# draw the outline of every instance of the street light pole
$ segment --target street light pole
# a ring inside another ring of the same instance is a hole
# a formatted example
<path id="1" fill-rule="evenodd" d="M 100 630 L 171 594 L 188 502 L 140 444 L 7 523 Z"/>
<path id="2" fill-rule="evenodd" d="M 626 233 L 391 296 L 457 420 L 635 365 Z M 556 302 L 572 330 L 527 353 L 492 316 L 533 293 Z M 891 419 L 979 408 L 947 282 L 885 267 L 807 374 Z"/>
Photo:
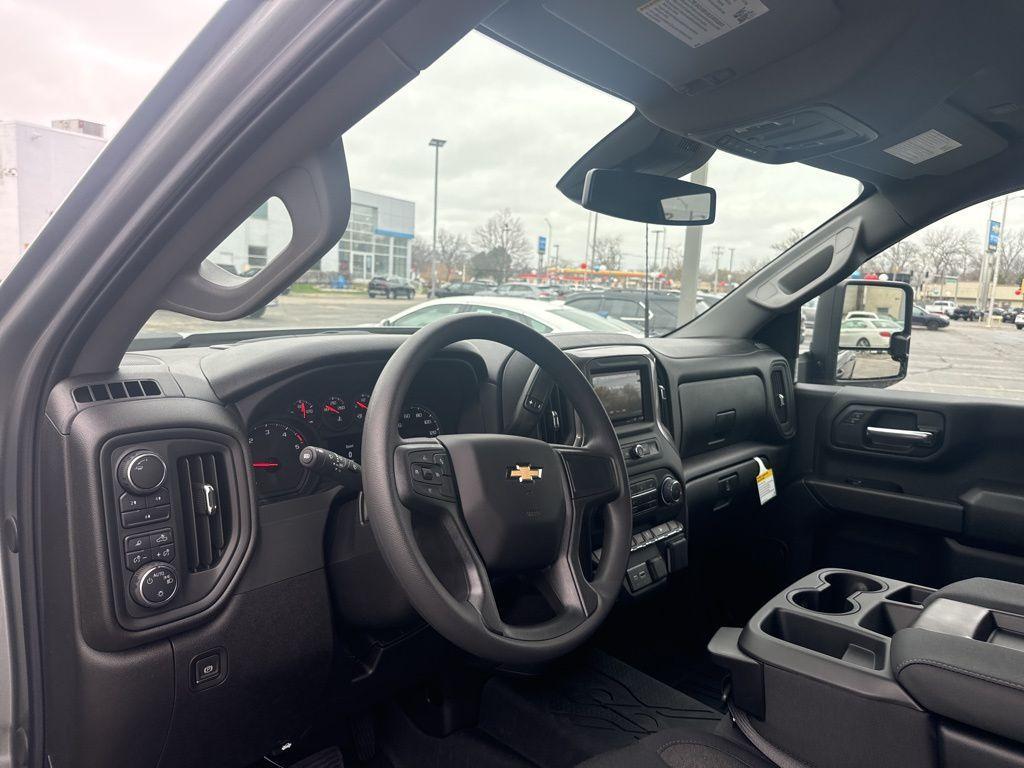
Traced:
<path id="1" fill-rule="evenodd" d="M 553 248 L 552 238 L 553 236 L 553 229 L 549 219 L 544 218 L 544 222 L 547 224 L 548 234 L 546 245 L 546 250 Z M 540 280 L 541 271 L 543 270 L 544 256 L 546 254 L 538 254 L 538 280 Z"/>
<path id="2" fill-rule="evenodd" d="M 1005 195 L 1000 223 L 999 240 L 995 255 L 995 263 L 992 275 L 988 298 L 988 306 L 987 323 L 991 326 L 996 291 L 998 286 L 999 274 L 1001 266 L 1001 255 L 1004 245 L 1004 239 L 1006 232 L 1006 223 L 1008 202 L 1012 199 L 1020 199 L 1020 195 L 1011 196 Z"/>
<path id="3" fill-rule="evenodd" d="M 438 207 L 439 151 L 446 144 L 446 140 L 432 138 L 428 144 L 435 149 L 434 197 L 433 214 L 433 229 L 431 259 L 431 284 L 429 296 L 432 299 L 436 297 L 436 284 L 437 280 L 436 259 L 437 235 Z"/>

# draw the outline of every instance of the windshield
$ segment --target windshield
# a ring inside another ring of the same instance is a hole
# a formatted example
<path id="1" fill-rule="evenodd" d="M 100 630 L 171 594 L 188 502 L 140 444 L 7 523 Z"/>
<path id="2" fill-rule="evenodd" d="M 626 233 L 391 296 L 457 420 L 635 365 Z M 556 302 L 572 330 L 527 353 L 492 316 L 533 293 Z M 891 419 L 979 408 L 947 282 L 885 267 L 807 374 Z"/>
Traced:
<path id="1" fill-rule="evenodd" d="M 533 324 L 578 330 L 666 334 L 710 306 L 801 237 L 856 198 L 860 186 L 853 180 L 798 164 L 768 166 L 717 152 L 709 162 L 707 183 L 718 191 L 716 223 L 702 228 L 652 227 L 591 213 L 564 197 L 554 185 L 572 164 L 633 112 L 633 106 L 561 74 L 474 32 L 343 136 L 352 189 L 351 215 L 344 236 L 281 295 L 249 317 L 229 322 L 207 321 L 158 310 L 142 330 L 135 346 L 159 346 L 180 334 L 231 330 L 326 329 L 378 326 L 398 314 L 442 298 L 494 295 L 536 304 L 538 312 L 514 310 Z M 45 199 L 0 202 L 35 210 L 34 223 L 15 239 L 0 241 L 0 255 L 8 270 L 132 108 L 117 92 L 119 78 L 63 80 L 64 95 L 53 94 L 50 112 L 81 104 L 83 120 L 44 128 L 39 122 L 41 109 L 25 107 L 25 122 L 0 123 L 0 139 L 31 144 L 44 135 L 49 166 L 19 168 L 19 175 L 47 180 Z M 274 197 L 264 202 L 207 257 L 222 270 L 244 277 L 258 273 L 285 249 L 293 231 L 286 207 Z M 698 299 L 694 307 L 680 311 L 679 299 L 684 257 L 699 259 Z M 189 7 L 191 27 L 178 20 L 173 26 L 179 50 L 214 9 Z M 129 40 L 108 39 L 113 33 L 94 24 L 88 34 L 128 56 L 141 45 L 126 28 Z M 414 328 L 451 313 L 445 308 L 420 313 L 402 325 Z M 84 107 L 116 100 L 119 114 Z M 150 68 L 152 85 L 174 52 Z M 86 117 L 112 124 L 100 136 Z M 686 246 L 688 233 L 698 232 L 696 245 Z M 556 319 L 540 320 L 541 311 L 551 311 Z M 543 306 L 564 301 L 561 310 Z"/>

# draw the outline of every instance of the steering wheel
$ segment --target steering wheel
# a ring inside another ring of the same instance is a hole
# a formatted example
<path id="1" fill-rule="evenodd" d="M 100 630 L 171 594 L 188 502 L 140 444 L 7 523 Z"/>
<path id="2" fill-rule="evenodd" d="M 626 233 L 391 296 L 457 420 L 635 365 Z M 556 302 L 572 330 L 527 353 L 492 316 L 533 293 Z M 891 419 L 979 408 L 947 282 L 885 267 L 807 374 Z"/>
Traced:
<path id="1" fill-rule="evenodd" d="M 586 377 L 554 344 L 524 324 L 501 316 L 469 314 L 447 318 L 421 328 L 404 342 L 386 364 L 378 380 L 365 421 L 363 443 L 363 493 L 370 526 L 387 565 L 417 611 L 440 634 L 469 653 L 501 663 L 528 664 L 555 658 L 573 649 L 590 636 L 608 614 L 618 594 L 627 563 L 632 529 L 632 514 L 625 466 L 611 421 Z M 584 443 L 570 447 L 519 436 L 499 434 L 444 435 L 436 439 L 402 439 L 396 425 L 410 384 L 423 365 L 453 343 L 473 339 L 491 340 L 518 350 L 539 365 L 570 399 L 582 423 Z M 502 619 L 491 585 L 490 575 L 518 575 L 534 584 L 551 605 L 553 616 L 533 625 L 511 624 Z M 581 548 L 584 519 L 596 509 L 603 509 L 604 526 L 600 562 L 591 580 L 580 558 L 590 556 L 589 547 Z"/>

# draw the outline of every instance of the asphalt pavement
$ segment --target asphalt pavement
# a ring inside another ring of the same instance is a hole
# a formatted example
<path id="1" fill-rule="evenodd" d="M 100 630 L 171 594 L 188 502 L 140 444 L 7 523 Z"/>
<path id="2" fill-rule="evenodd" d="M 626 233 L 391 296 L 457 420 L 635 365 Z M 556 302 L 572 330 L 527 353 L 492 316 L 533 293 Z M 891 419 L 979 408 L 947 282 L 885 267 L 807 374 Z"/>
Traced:
<path id="1" fill-rule="evenodd" d="M 1024 331 L 1017 331 L 1012 324 L 1001 324 L 989 328 L 978 322 L 954 321 L 948 328 L 935 331 L 915 328 L 912 334 L 910 364 L 907 378 L 892 389 L 950 395 L 977 396 L 1024 401 Z M 341 327 L 373 324 L 425 300 L 423 294 L 411 300 L 392 300 L 347 294 L 286 295 L 279 298 L 277 306 L 269 307 L 262 318 L 249 318 L 232 322 L 230 328 Z M 224 330 L 226 324 L 199 320 L 166 312 L 157 312 L 147 325 L 146 332 L 165 333 L 185 331 Z"/>

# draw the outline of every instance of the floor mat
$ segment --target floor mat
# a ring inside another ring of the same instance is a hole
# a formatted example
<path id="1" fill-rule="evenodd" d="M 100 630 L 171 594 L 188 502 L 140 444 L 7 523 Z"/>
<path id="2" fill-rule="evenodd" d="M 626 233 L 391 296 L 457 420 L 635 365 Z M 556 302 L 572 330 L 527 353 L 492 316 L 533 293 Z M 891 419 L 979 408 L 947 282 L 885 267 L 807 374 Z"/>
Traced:
<path id="1" fill-rule="evenodd" d="M 713 731 L 721 718 L 720 712 L 600 651 L 590 649 L 558 664 L 538 678 L 498 676 L 489 681 L 483 690 L 479 728 L 542 768 L 568 768 L 591 756 L 631 744 L 646 735 L 672 727 L 685 726 Z"/>

